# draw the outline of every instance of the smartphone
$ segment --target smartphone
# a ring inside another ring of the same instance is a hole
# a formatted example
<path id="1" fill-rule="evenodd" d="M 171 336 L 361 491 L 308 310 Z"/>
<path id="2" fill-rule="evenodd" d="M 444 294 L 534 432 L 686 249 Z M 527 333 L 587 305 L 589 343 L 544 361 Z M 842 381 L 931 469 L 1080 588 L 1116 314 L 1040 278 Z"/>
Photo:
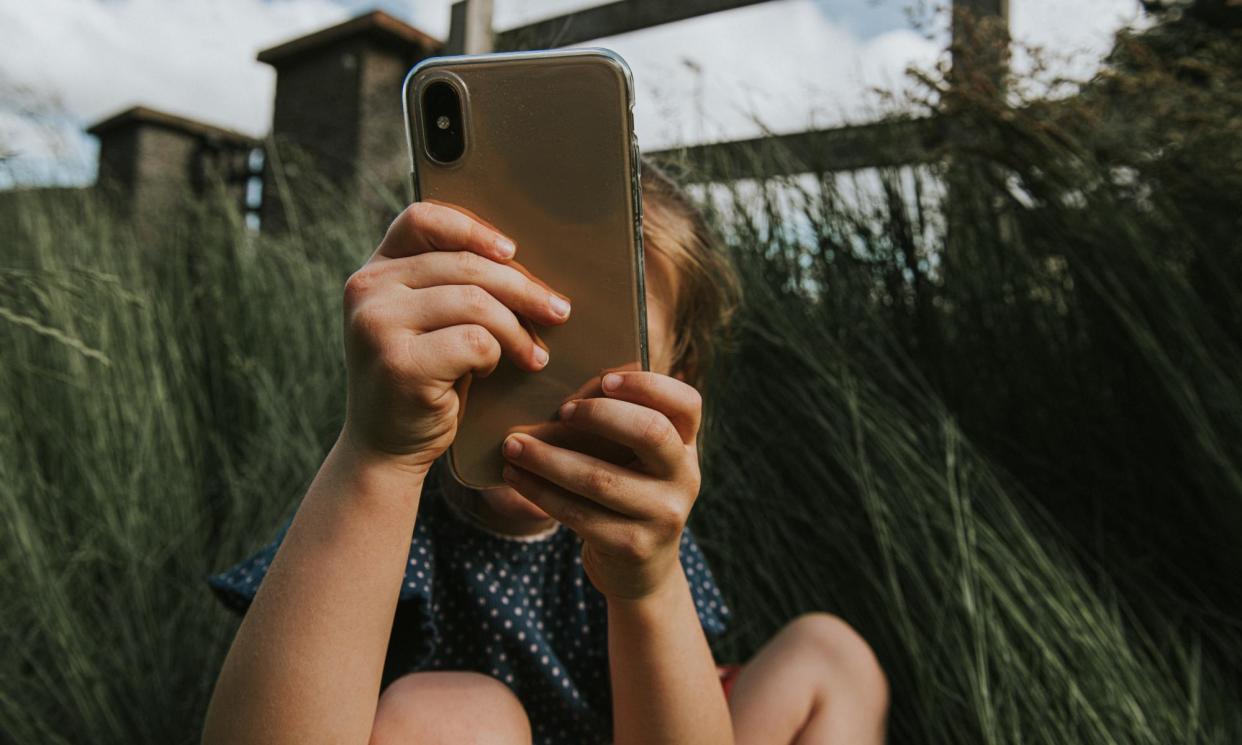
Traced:
<path id="1" fill-rule="evenodd" d="M 442 202 L 465 210 L 516 241 L 515 263 L 571 300 L 571 315 L 564 325 L 545 327 L 520 319 L 549 352 L 549 362 L 540 372 L 523 371 L 505 357 L 488 377 L 463 377 L 456 388 L 462 400 L 456 438 L 447 452 L 451 473 L 463 485 L 477 489 L 503 486 L 501 444 L 509 432 L 527 431 L 559 444 L 575 439 L 564 425 L 556 425 L 556 411 L 569 398 L 600 394 L 599 381 L 608 370 L 648 370 L 639 154 L 633 131 L 633 78 L 627 63 L 611 49 L 590 48 L 438 57 L 421 61 L 406 76 L 403 93 L 414 200 Z"/>

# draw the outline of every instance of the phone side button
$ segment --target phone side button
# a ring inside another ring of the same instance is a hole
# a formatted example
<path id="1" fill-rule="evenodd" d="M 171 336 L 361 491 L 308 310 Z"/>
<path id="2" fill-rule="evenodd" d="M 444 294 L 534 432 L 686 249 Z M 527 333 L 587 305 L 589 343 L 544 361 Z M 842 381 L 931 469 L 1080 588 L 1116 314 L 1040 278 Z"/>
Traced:
<path id="1" fill-rule="evenodd" d="M 636 136 L 632 141 L 632 148 L 633 167 L 636 172 L 640 173 L 641 163 L 640 150 Z M 642 191 L 641 184 L 636 187 L 636 212 L 638 220 L 641 222 L 643 218 L 643 208 Z"/>

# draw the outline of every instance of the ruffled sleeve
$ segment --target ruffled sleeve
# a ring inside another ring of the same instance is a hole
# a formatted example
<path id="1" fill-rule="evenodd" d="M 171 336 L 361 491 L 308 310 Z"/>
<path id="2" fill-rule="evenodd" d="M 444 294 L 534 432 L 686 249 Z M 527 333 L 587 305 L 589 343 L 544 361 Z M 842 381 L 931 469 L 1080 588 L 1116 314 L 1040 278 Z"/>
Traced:
<path id="1" fill-rule="evenodd" d="M 440 629 L 436 626 L 435 613 L 439 608 L 434 599 L 436 559 L 435 544 L 430 527 L 431 520 L 428 509 L 423 507 L 417 520 L 406 563 L 385 671 L 385 681 L 392 679 L 392 675 L 423 668 L 435 653 L 440 637 Z M 422 505 L 426 506 L 435 501 L 435 497 L 425 493 Z"/>
<path id="2" fill-rule="evenodd" d="M 225 570 L 207 577 L 207 583 L 221 602 L 230 609 L 243 615 L 255 597 L 256 593 L 292 522 L 290 517 L 279 528 L 274 539 L 254 554 Z M 412 537 L 399 596 L 399 601 L 425 605 L 429 610 L 431 603 L 435 563 L 432 538 L 428 528 L 420 517 Z"/>
<path id="3" fill-rule="evenodd" d="M 688 527 L 683 532 L 679 550 L 680 558 L 702 626 L 709 637 L 718 637 L 726 631 L 731 617 L 731 612 L 725 602 L 701 550 L 695 541 Z"/>
<path id="4" fill-rule="evenodd" d="M 434 653 L 439 635 L 433 615 L 433 596 L 435 569 L 434 544 L 425 511 L 421 509 L 412 537 L 403 576 L 385 670 L 385 680 L 410 669 L 415 669 L 425 663 Z M 227 607 L 240 615 L 247 611 L 292 522 L 291 516 L 279 528 L 273 540 L 257 552 L 226 570 L 207 576 L 207 583 L 219 600 Z M 423 499 L 424 506 L 433 500 Z"/>
<path id="5" fill-rule="evenodd" d="M 292 521 L 289 517 L 278 530 L 274 539 L 257 552 L 226 570 L 207 577 L 207 583 L 220 601 L 231 610 L 242 616 L 248 609 Z"/>

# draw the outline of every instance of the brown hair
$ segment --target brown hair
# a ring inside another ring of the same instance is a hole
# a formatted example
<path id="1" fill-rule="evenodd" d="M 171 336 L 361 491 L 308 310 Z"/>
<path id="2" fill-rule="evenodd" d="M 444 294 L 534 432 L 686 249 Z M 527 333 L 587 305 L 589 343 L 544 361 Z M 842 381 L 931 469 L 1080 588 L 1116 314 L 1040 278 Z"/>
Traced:
<path id="1" fill-rule="evenodd" d="M 644 212 L 643 237 L 645 251 L 661 255 L 673 269 L 677 286 L 676 301 L 672 319 L 674 332 L 671 371 L 681 373 L 687 382 L 701 391 L 714 361 L 716 348 L 724 339 L 732 319 L 741 301 L 741 284 L 736 271 L 718 236 L 695 204 L 671 176 L 645 157 L 641 163 L 641 181 Z"/>

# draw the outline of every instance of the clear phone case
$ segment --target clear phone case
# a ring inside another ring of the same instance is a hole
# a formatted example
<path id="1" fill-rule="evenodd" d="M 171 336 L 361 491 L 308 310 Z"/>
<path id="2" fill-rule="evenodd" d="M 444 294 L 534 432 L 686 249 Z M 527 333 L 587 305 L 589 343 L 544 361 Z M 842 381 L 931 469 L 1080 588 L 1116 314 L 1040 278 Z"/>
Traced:
<path id="1" fill-rule="evenodd" d="M 638 149 L 633 133 L 633 83 L 628 66 L 617 54 L 602 48 L 430 58 L 411 70 L 405 82 L 405 107 L 415 200 L 444 202 L 464 209 L 514 239 L 518 247 L 515 260 L 535 276 L 571 299 L 572 315 L 562 326 L 528 326 L 549 349 L 549 363 L 541 372 L 526 372 L 504 357 L 495 372 L 484 378 L 464 379 L 457 389 L 464 399 L 456 439 L 448 451 L 452 473 L 459 482 L 474 489 L 503 486 L 501 444 L 508 433 L 521 430 L 614 460 L 623 457 L 601 442 L 589 443 L 554 420 L 560 405 L 573 396 L 596 395 L 603 372 L 620 369 L 648 369 Z M 448 165 L 433 159 L 428 152 L 420 107 L 423 89 L 439 80 L 455 86 L 461 101 L 465 148 L 460 158 Z"/>

